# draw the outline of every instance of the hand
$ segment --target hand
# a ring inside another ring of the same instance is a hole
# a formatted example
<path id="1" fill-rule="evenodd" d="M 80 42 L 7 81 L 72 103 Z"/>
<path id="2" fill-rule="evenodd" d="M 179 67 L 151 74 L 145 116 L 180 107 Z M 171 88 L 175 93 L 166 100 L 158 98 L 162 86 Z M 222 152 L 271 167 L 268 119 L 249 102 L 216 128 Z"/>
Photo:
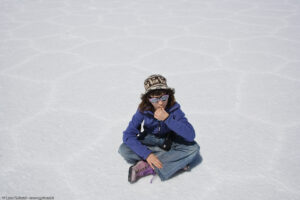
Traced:
<path id="1" fill-rule="evenodd" d="M 164 108 L 158 108 L 154 113 L 154 118 L 158 119 L 159 121 L 163 121 L 168 118 L 169 114 L 166 112 Z"/>
<path id="2" fill-rule="evenodd" d="M 154 166 L 158 168 L 162 168 L 163 166 L 162 164 L 155 154 L 151 153 L 147 158 L 146 160 L 153 170 L 154 168 Z"/>

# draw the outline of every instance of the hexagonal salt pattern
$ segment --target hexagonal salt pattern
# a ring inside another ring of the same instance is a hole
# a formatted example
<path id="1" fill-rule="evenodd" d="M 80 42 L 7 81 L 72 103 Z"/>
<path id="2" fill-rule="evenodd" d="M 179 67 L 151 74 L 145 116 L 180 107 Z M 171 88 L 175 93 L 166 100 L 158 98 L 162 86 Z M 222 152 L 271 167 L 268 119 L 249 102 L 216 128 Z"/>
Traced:
<path id="1" fill-rule="evenodd" d="M 300 155 L 298 148 L 300 127 L 300 59 L 300 0 L 255 0 L 251 1 L 237 0 L 141 0 L 85 0 L 42 0 L 38 1 L 24 0 L 1 0 L 0 5 L 0 192 L 1 198 L 36 197 L 53 197 L 57 200 L 74 199 L 184 199 L 252 199 L 293 200 L 300 199 L 299 187 Z M 140 96 L 144 91 L 143 82 L 146 77 L 155 73 L 162 73 L 168 80 L 169 86 L 175 88 L 175 96 L 196 131 L 196 141 L 200 144 L 203 161 L 189 172 L 182 173 L 165 182 L 161 182 L 157 176 L 149 183 L 152 177 L 147 177 L 132 185 L 127 182 L 128 165 L 116 151 L 122 142 L 122 133 L 126 128 L 140 101 Z"/>

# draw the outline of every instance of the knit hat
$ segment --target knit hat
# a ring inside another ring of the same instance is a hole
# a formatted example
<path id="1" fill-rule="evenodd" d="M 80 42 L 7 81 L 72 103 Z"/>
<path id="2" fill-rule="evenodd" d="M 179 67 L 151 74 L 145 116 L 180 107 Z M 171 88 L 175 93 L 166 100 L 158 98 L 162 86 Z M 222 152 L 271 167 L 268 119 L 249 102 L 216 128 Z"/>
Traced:
<path id="1" fill-rule="evenodd" d="M 173 90 L 173 88 L 170 88 L 168 87 L 166 78 L 161 75 L 157 74 L 155 74 L 150 76 L 144 81 L 145 93 L 145 94 L 149 92 L 150 91 L 158 89 L 169 89 Z"/>

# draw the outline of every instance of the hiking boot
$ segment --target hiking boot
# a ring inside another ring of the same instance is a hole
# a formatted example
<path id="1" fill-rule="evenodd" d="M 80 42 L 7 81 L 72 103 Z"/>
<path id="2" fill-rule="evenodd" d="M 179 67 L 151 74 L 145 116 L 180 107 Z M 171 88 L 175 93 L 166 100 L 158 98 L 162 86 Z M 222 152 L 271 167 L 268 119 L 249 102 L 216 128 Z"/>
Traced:
<path id="1" fill-rule="evenodd" d="M 153 175 L 157 174 L 155 172 L 147 162 L 143 161 L 139 161 L 134 165 L 129 168 L 128 180 L 131 184 L 132 183 L 136 182 L 139 178 L 149 175 Z"/>

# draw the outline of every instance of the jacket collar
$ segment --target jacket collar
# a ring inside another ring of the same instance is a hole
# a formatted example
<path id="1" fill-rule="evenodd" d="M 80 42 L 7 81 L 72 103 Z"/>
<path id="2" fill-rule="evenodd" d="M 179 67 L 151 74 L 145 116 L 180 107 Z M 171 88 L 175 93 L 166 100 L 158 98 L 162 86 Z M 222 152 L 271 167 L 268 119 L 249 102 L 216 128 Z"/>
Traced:
<path id="1" fill-rule="evenodd" d="M 171 108 L 165 110 L 169 113 L 170 113 L 174 111 L 175 110 L 179 109 L 180 108 L 180 104 L 176 102 Z M 153 115 L 155 114 L 151 111 L 146 111 L 142 112 L 145 114 L 149 114 Z"/>

